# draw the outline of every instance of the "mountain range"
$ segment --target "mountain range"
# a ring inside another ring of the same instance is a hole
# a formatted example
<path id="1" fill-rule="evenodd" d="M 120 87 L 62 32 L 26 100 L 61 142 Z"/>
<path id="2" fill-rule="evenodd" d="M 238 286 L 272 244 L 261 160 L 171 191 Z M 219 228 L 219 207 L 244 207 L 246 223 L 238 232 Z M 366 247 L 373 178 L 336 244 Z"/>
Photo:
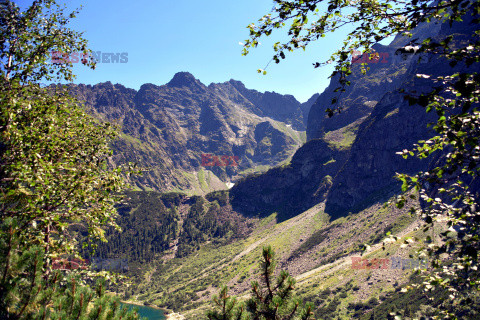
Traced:
<path id="1" fill-rule="evenodd" d="M 83 102 L 91 113 L 100 119 L 114 123 L 120 127 L 121 133 L 112 145 L 114 152 L 113 163 L 135 162 L 145 169 L 141 176 L 133 178 L 130 182 L 137 190 L 182 191 L 189 193 L 204 194 L 210 191 L 227 188 L 225 183 L 229 183 L 251 171 L 261 171 L 287 160 L 305 140 L 306 118 L 310 108 L 318 94 L 302 104 L 291 95 L 283 95 L 273 92 L 262 93 L 255 90 L 248 89 L 239 81 L 231 80 L 224 83 L 214 83 L 206 86 L 188 72 L 178 72 L 166 85 L 143 84 L 138 91 L 108 82 L 95 85 L 69 85 L 69 90 Z M 206 166 L 201 160 L 207 156 L 211 159 L 224 157 L 238 159 L 232 164 L 224 162 Z"/>

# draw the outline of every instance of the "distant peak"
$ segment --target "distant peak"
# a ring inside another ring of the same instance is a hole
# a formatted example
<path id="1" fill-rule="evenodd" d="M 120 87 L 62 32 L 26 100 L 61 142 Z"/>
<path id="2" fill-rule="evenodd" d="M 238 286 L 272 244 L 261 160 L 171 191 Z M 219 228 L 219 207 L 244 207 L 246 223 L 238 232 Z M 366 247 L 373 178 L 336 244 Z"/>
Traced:
<path id="1" fill-rule="evenodd" d="M 232 79 L 231 79 L 227 82 L 236 87 L 245 87 L 245 85 L 240 81 Z"/>
<path id="2" fill-rule="evenodd" d="M 158 88 L 158 86 L 154 84 L 150 83 L 146 83 L 141 85 L 140 90 L 144 91 L 146 90 L 150 90 Z"/>
<path id="3" fill-rule="evenodd" d="M 189 87 L 197 85 L 201 84 L 200 83 L 191 73 L 187 72 L 177 72 L 167 85 L 171 87 Z"/>

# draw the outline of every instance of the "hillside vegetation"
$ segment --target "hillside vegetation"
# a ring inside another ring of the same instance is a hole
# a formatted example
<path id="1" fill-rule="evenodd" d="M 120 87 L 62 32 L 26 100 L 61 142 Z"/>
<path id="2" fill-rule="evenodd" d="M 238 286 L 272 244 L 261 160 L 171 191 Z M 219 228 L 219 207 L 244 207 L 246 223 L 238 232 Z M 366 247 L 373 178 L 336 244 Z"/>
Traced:
<path id="1" fill-rule="evenodd" d="M 261 219 L 252 218 L 244 223 L 252 227 L 241 236 L 233 239 L 225 234 L 204 232 L 206 242 L 199 241 L 196 250 L 186 255 L 174 253 L 177 248 L 167 249 L 148 264 L 136 264 L 133 256 L 129 273 L 136 285 L 128 289 L 122 288 L 126 298 L 136 302 L 142 302 L 174 310 L 194 320 L 209 307 L 210 299 L 224 284 L 229 287 L 232 294 L 244 296 L 249 292 L 251 282 L 256 276 L 261 250 L 264 245 L 271 245 L 276 251 L 279 261 L 279 267 L 288 271 L 297 279 L 297 292 L 304 300 L 315 302 L 317 315 L 328 313 L 341 319 L 349 319 L 355 314 L 366 314 L 409 282 L 413 269 L 370 269 L 360 270 L 352 269 L 352 257 L 377 258 L 389 258 L 416 259 L 414 247 L 402 248 L 402 242 L 389 244 L 383 251 L 381 242 L 389 233 L 399 236 L 423 236 L 419 229 L 420 221 L 394 206 L 375 205 L 357 214 L 332 221 L 324 211 L 324 204 L 320 204 L 291 219 L 278 223 L 275 214 Z M 185 230 L 180 230 L 178 234 L 184 234 L 191 227 L 184 222 Z M 349 308 L 349 304 L 364 305 L 356 309 Z M 198 199 L 188 211 L 194 210 L 198 203 Z M 364 244 L 371 247 L 363 252 Z M 180 235 L 178 244 L 184 240 Z M 377 299 L 375 303 L 371 302 L 372 297 Z"/>

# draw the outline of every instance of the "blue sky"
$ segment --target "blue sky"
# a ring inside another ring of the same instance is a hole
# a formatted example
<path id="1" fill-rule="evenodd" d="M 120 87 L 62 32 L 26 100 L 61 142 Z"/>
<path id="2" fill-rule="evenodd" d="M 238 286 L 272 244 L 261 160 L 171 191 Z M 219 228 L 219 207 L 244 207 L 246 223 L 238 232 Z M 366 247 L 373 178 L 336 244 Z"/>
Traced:
<path id="1" fill-rule="evenodd" d="M 269 13 L 273 5 L 272 0 L 139 0 L 135 1 L 117 0 L 64 1 L 58 0 L 59 3 L 66 3 L 70 9 L 83 5 L 83 9 L 70 27 L 78 31 L 83 31 L 91 49 L 108 53 L 128 53 L 128 63 L 98 63 L 96 70 L 91 70 L 76 63 L 75 72 L 78 76 L 75 83 L 95 84 L 100 82 L 109 81 L 137 89 L 144 83 L 165 84 L 179 71 L 188 71 L 205 84 L 228 81 L 230 79 L 240 80 L 249 88 L 261 91 L 273 91 L 285 94 L 292 94 L 301 102 L 306 101 L 313 93 L 320 92 L 328 85 L 331 67 L 314 69 L 311 63 L 326 60 L 340 44 L 343 37 L 338 34 L 313 44 L 306 50 L 287 55 L 287 59 L 278 64 L 272 62 L 267 69 L 268 74 L 264 76 L 257 73 L 256 69 L 263 68 L 269 62 L 273 54 L 272 44 L 286 35 L 274 34 L 263 40 L 261 45 L 246 57 L 241 55 L 242 47 L 239 43 L 248 38 L 247 24 L 258 20 L 264 14 Z M 21 0 L 15 2 L 23 7 L 33 1 Z"/>

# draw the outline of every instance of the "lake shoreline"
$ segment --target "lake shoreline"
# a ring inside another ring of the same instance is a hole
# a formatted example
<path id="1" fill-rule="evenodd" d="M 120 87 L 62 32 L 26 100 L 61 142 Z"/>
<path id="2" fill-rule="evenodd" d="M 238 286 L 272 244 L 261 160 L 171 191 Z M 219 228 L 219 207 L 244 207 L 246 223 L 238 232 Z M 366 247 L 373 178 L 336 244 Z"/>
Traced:
<path id="1" fill-rule="evenodd" d="M 130 301 L 120 300 L 122 303 L 127 304 L 139 306 L 146 307 L 163 311 L 164 315 L 166 318 L 166 320 L 182 320 L 186 318 L 182 315 L 173 311 L 173 310 L 163 308 L 153 305 L 146 305 L 141 302 L 135 301 Z"/>

